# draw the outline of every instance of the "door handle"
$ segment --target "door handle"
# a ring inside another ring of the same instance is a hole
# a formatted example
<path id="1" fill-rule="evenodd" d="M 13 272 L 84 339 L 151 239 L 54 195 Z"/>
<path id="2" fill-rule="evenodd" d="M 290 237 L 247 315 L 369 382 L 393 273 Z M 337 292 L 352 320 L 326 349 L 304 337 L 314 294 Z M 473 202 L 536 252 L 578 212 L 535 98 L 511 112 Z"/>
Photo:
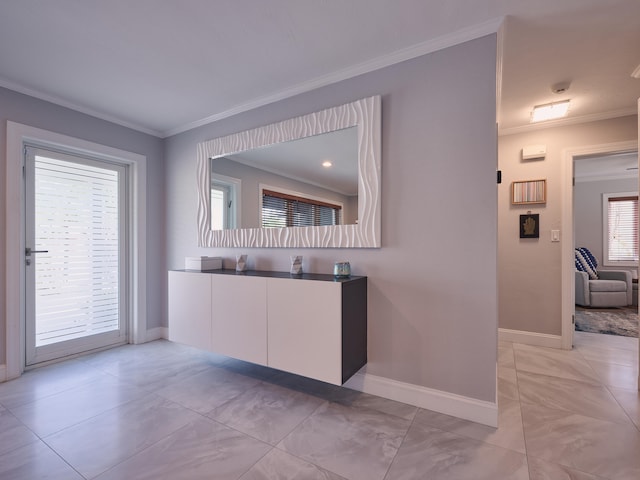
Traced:
<path id="1" fill-rule="evenodd" d="M 33 250 L 29 247 L 26 247 L 25 251 L 25 255 L 28 256 L 29 256 L 34 253 L 48 253 L 48 250 Z"/>

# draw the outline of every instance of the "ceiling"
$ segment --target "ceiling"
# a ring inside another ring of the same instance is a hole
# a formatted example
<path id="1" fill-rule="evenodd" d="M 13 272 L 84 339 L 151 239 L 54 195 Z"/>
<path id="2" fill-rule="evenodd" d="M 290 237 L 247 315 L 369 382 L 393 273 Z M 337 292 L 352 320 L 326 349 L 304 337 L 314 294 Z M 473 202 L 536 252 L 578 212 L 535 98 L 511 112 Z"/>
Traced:
<path id="1" fill-rule="evenodd" d="M 371 0 L 81 0 L 1 0 L 0 5 L 0 85 L 145 132 L 164 137 L 280 99 L 493 32 L 501 27 L 498 123 L 502 134 L 529 129 L 529 112 L 534 105 L 571 97 L 572 105 L 567 123 L 634 114 L 640 93 L 640 80 L 630 76 L 640 64 L 640 1 L 634 0 Z M 569 80 L 572 86 L 564 95 L 553 94 L 551 84 Z"/>

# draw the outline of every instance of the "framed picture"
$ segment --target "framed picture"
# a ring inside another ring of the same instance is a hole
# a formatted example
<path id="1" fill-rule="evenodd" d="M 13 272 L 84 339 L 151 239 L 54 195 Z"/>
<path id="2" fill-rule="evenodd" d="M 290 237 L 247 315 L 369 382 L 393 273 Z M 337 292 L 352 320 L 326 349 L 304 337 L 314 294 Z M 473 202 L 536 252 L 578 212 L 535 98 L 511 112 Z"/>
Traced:
<path id="1" fill-rule="evenodd" d="M 540 180 L 517 181 L 512 182 L 512 199 L 511 203 L 515 205 L 520 204 L 537 204 L 546 203 L 546 179 L 538 179 Z"/>
<path id="2" fill-rule="evenodd" d="M 539 214 L 535 214 L 527 213 L 529 214 L 520 215 L 520 238 L 539 238 Z"/>

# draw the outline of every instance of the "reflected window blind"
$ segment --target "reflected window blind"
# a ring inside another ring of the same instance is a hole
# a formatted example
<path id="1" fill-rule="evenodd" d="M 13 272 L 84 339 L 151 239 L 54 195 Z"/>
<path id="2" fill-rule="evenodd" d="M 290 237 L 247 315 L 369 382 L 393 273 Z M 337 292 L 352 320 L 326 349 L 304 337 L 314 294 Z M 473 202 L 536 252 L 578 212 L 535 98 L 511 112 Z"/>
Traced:
<path id="1" fill-rule="evenodd" d="M 35 200 L 36 250 L 48 250 L 47 254 L 38 254 L 36 261 L 36 347 L 60 341 L 118 329 L 119 325 L 119 263 L 118 172 L 93 166 L 36 156 L 35 161 L 36 196 Z"/>
<path id="2" fill-rule="evenodd" d="M 608 259 L 612 261 L 638 261 L 638 196 L 629 196 L 625 197 L 608 197 Z"/>
<path id="3" fill-rule="evenodd" d="M 264 189 L 262 195 L 262 227 L 269 227 L 314 226 L 336 225 L 340 224 L 340 220 L 341 206 L 325 202 L 305 198 Z"/>

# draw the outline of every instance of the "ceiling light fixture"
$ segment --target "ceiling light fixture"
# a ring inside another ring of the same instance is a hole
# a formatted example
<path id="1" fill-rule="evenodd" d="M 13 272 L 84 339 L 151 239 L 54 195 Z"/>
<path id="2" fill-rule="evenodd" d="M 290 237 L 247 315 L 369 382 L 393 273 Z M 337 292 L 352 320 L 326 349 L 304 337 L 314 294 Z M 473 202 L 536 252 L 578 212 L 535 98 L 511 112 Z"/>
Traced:
<path id="1" fill-rule="evenodd" d="M 570 100 L 565 100 L 563 101 L 540 105 L 535 106 L 531 114 L 531 123 L 555 119 L 563 117 L 567 115 L 569 108 L 569 104 Z"/>
<path id="2" fill-rule="evenodd" d="M 324 161 L 322 164 L 323 167 L 325 168 L 329 168 L 333 165 L 331 161 Z"/>

